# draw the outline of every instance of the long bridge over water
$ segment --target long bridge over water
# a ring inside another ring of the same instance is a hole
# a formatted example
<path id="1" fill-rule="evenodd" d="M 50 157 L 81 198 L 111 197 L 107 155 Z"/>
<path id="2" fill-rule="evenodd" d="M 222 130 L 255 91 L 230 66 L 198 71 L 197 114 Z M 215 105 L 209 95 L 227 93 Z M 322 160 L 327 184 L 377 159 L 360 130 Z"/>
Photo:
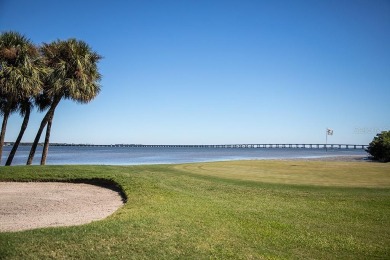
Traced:
<path id="1" fill-rule="evenodd" d="M 149 148 L 256 148 L 264 148 L 262 149 L 271 148 L 280 148 L 303 149 L 366 149 L 369 145 L 345 144 L 228 144 L 206 145 L 155 145 L 133 144 L 115 144 L 107 145 L 85 144 L 63 144 L 55 143 L 50 146 L 79 146 L 102 147 L 126 147 Z"/>

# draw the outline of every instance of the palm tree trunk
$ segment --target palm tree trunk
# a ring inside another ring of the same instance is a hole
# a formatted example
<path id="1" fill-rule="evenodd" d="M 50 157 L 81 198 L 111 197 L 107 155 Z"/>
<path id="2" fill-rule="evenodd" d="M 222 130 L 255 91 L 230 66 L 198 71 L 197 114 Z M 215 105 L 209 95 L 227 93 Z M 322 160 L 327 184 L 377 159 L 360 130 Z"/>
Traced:
<path id="1" fill-rule="evenodd" d="M 45 140 L 43 149 L 42 154 L 41 161 L 41 165 L 45 165 L 46 164 L 47 154 L 48 154 L 49 142 L 51 130 L 52 123 L 54 115 L 54 110 L 53 112 L 49 118 L 47 125 L 46 132 Z"/>
<path id="2" fill-rule="evenodd" d="M 52 113 L 54 113 L 55 109 L 59 102 L 60 102 L 61 98 L 56 98 L 53 102 L 50 108 L 43 119 L 42 118 L 41 124 L 33 143 L 31 148 L 27 162 L 27 165 L 31 165 L 36 151 L 37 146 L 44 128 L 47 124 Z"/>
<path id="3" fill-rule="evenodd" d="M 8 120 L 10 114 L 10 110 L 7 109 L 4 113 L 4 115 L 2 125 L 0 136 L 0 164 L 1 162 L 3 149 L 5 136 L 6 130 L 6 128 Z"/>
<path id="4" fill-rule="evenodd" d="M 40 127 L 35 138 L 30 151 L 28 159 L 26 164 L 29 165 L 31 165 L 34 158 L 35 152 L 38 145 L 38 143 L 44 128 L 45 128 L 46 125 L 48 120 L 48 113 L 49 115 L 50 111 L 48 111 L 45 116 L 42 120 L 40 126 Z"/>
<path id="5" fill-rule="evenodd" d="M 28 124 L 31 111 L 31 108 L 27 108 L 25 114 L 21 128 L 18 136 L 15 142 L 9 155 L 5 165 L 8 166 L 9 166 L 13 163 L 12 162 L 17 150 Z"/>

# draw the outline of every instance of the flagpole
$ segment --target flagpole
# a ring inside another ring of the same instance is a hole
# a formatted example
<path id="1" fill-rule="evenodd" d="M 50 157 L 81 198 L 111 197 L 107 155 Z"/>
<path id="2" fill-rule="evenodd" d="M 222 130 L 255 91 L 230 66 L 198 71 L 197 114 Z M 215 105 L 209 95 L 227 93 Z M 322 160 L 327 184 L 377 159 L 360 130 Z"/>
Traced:
<path id="1" fill-rule="evenodd" d="M 327 143 L 328 135 L 333 135 L 333 130 L 328 128 L 326 128 L 326 142 L 325 147 L 327 152 Z M 333 148 L 333 144 L 331 147 Z"/>
<path id="2" fill-rule="evenodd" d="M 326 131 L 326 142 L 325 147 L 327 153 L 327 139 L 328 133 L 328 129 L 327 127 L 325 133 Z"/>

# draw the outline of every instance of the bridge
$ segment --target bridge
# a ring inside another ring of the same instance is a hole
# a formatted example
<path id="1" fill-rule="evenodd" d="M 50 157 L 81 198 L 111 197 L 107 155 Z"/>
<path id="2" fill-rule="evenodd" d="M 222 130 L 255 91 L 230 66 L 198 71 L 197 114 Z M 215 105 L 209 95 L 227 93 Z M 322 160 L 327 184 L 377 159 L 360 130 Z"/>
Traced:
<path id="1" fill-rule="evenodd" d="M 77 146 L 100 147 L 126 147 L 149 148 L 252 148 L 256 149 L 260 148 L 264 149 L 273 148 L 280 148 L 303 149 L 366 149 L 369 145 L 345 144 L 228 144 L 206 145 L 155 145 L 133 144 L 115 144 L 107 145 L 85 144 L 76 144 L 56 143 L 52 143 L 51 146 Z"/>
<path id="2" fill-rule="evenodd" d="M 262 149 L 269 148 L 281 148 L 304 149 L 364 149 L 368 147 L 368 145 L 341 144 L 226 144 L 222 145 L 132 145 L 128 146 L 124 145 L 116 145 L 114 146 L 136 147 L 140 147 L 173 148 L 264 148 Z"/>

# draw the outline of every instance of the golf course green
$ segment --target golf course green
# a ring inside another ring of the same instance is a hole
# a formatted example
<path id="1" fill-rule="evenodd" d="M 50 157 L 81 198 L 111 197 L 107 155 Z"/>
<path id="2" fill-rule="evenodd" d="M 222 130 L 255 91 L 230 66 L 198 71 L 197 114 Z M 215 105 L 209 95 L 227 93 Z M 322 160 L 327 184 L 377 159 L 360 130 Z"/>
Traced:
<path id="1" fill-rule="evenodd" d="M 390 164 L 369 162 L 307 161 L 260 160 L 256 161 L 239 161 L 169 165 L 117 166 L 22 166 L 0 167 L 0 181 L 63 181 L 68 182 L 81 181 L 103 183 L 114 182 L 126 197 L 126 204 L 106 219 L 79 226 L 34 229 L 26 231 L 0 233 L 0 259 L 390 259 Z"/>

